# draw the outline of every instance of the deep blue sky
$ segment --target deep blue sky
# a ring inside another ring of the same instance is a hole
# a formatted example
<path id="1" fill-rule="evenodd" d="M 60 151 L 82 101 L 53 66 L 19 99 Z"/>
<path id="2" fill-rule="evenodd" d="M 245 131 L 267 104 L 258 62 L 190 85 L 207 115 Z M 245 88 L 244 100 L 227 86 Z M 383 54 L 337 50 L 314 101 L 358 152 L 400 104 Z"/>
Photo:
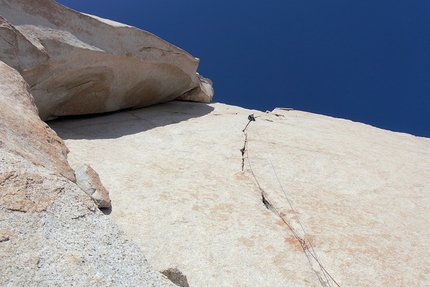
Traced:
<path id="1" fill-rule="evenodd" d="M 199 73 L 213 80 L 215 92 L 214 101 L 265 111 L 278 107 L 292 107 L 299 110 L 350 119 L 386 129 L 430 137 L 430 0 L 277 0 L 255 1 L 219 0 L 215 1 L 141 0 L 60 0 L 59 2 L 73 9 L 132 25 L 150 32 L 187 51 L 200 59 Z"/>

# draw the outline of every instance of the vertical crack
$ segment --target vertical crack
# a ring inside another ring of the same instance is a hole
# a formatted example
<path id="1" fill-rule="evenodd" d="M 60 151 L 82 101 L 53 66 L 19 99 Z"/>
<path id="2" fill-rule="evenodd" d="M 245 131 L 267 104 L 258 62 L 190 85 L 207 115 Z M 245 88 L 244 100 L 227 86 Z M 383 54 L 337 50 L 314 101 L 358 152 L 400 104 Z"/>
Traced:
<path id="1" fill-rule="evenodd" d="M 275 214 L 275 215 L 279 216 L 278 212 L 276 210 L 272 205 L 266 198 L 264 192 L 261 193 L 262 198 L 262 202 L 268 210 Z"/>
<path id="2" fill-rule="evenodd" d="M 273 164 L 269 156 L 269 159 L 279 184 L 286 198 L 290 205 L 291 209 L 294 213 L 297 220 L 300 225 L 303 232 L 303 237 L 300 236 L 285 216 L 285 214 L 279 212 L 268 199 L 255 174 L 251 165 L 251 161 L 248 154 L 247 145 L 248 139 L 247 128 L 251 121 L 255 121 L 255 116 L 252 114 L 247 117 L 249 121 L 243 130 L 242 130 L 245 136 L 243 149 L 240 149 L 242 156 L 242 173 L 244 170 L 245 157 L 248 161 L 250 170 L 261 193 L 261 199 L 266 208 L 271 211 L 281 219 L 288 227 L 296 239 L 300 244 L 304 253 L 308 260 L 311 268 L 314 272 L 323 287 L 332 287 L 332 283 L 339 287 L 341 287 L 325 268 L 318 258 L 310 240 L 307 235 L 294 210 L 281 183 L 280 182 Z"/>

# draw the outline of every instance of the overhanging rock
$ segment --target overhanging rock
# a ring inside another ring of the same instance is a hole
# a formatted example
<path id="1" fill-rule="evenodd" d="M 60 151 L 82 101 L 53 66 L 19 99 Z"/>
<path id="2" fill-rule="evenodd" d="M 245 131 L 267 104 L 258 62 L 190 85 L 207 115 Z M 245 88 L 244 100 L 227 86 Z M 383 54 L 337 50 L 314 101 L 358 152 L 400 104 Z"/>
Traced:
<path id="1" fill-rule="evenodd" d="M 0 40 L 1 44 L 0 59 L 20 72 L 29 85 L 41 118 L 45 120 L 59 116 L 98 113 L 107 112 L 127 108 L 137 108 L 177 99 L 210 102 L 213 95 L 212 82 L 196 73 L 199 60 L 188 53 L 148 32 L 124 24 L 77 12 L 50 0 L 27 1 L 23 0 L 0 0 Z"/>
<path id="2" fill-rule="evenodd" d="M 151 268 L 141 250 L 111 221 L 100 212 L 91 198 L 75 184 L 75 174 L 68 164 L 66 158 L 68 150 L 63 141 L 39 118 L 27 85 L 18 72 L 0 61 L 0 256 L 0 286 L 170 286 L 174 286 L 168 279 Z"/>

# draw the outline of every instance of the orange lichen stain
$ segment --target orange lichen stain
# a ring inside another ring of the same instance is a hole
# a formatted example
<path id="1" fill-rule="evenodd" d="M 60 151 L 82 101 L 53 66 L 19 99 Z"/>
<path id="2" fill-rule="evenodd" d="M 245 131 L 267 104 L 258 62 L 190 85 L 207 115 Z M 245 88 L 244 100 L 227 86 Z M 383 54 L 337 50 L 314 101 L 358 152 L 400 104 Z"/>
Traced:
<path id="1" fill-rule="evenodd" d="M 287 227 L 287 226 L 283 220 L 282 219 L 278 219 L 276 222 L 276 224 L 282 227 Z"/>
<path id="2" fill-rule="evenodd" d="M 284 265 L 287 260 L 287 257 L 285 253 L 278 253 L 273 260 L 273 262 L 276 266 L 283 265 Z"/>
<path id="3" fill-rule="evenodd" d="M 210 210 L 213 214 L 224 213 L 228 213 L 228 214 L 233 210 L 235 206 L 232 204 L 218 204 L 210 209 Z"/>
<path id="4" fill-rule="evenodd" d="M 253 243 L 255 242 L 250 239 L 245 237 L 241 237 L 237 240 L 239 241 L 249 248 L 254 247 L 255 244 Z"/>
<path id="5" fill-rule="evenodd" d="M 267 246 L 265 248 L 268 252 L 272 252 L 276 249 L 271 245 Z"/>
<path id="6" fill-rule="evenodd" d="M 308 247 L 310 243 L 311 245 L 312 243 L 312 246 L 316 247 L 316 243 L 315 236 L 311 234 L 306 234 L 305 237 L 305 242 L 306 240 Z"/>
<path id="7" fill-rule="evenodd" d="M 288 236 L 283 240 L 293 246 L 294 249 L 299 251 L 303 251 L 303 248 L 301 244 L 300 240 L 293 236 Z M 310 234 L 306 234 L 304 239 L 306 244 L 306 248 L 310 248 L 311 247 L 311 243 L 315 248 L 315 244 L 314 242 L 315 236 Z"/>
<path id="8" fill-rule="evenodd" d="M 303 248 L 302 248 L 300 243 L 298 239 L 293 236 L 289 236 L 284 239 L 284 241 L 290 244 L 294 249 L 295 250 L 299 251 L 303 251 Z"/>
<path id="9" fill-rule="evenodd" d="M 248 178 L 243 172 L 239 172 L 235 174 L 236 181 L 237 180 L 247 180 Z"/>
<path id="10" fill-rule="evenodd" d="M 179 201 L 176 202 L 187 203 L 189 202 L 189 199 L 184 197 L 182 198 L 180 198 Z"/>
<path id="11" fill-rule="evenodd" d="M 303 279 L 304 282 L 308 284 L 307 285 L 311 284 L 311 282 L 309 280 Z M 317 287 L 317 285 L 312 285 L 313 287 Z"/>
<path id="12" fill-rule="evenodd" d="M 196 211 L 200 211 L 201 210 L 199 206 L 197 205 L 193 205 L 192 210 Z"/>
<path id="13" fill-rule="evenodd" d="M 229 217 L 227 214 L 220 214 L 219 217 L 221 220 L 226 221 L 230 218 Z"/>
<path id="14" fill-rule="evenodd" d="M 303 281 L 308 284 L 311 284 L 311 282 L 305 279 Z M 312 285 L 313 287 L 317 287 L 317 285 Z"/>
<path id="15" fill-rule="evenodd" d="M 213 263 L 214 261 L 214 257 L 212 253 L 209 254 L 208 262 Z"/>
<path id="16" fill-rule="evenodd" d="M 282 212 L 280 212 L 280 216 L 285 216 L 289 214 L 291 214 L 295 215 L 295 212 L 294 211 L 290 209 L 291 210 L 282 210 Z"/>

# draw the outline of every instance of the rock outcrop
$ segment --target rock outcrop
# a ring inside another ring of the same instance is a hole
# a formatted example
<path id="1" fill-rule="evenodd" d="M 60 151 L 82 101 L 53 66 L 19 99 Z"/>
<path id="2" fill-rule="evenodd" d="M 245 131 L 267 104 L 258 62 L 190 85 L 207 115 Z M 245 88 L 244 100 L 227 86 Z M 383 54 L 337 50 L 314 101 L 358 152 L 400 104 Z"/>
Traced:
<path id="1" fill-rule="evenodd" d="M 150 268 L 141 250 L 110 220 L 99 211 L 92 199 L 75 184 L 75 176 L 66 159 L 67 149 L 63 142 L 39 117 L 26 83 L 17 71 L 0 61 L 0 246 L 0 286 L 175 286 L 162 275 Z"/>
<path id="2" fill-rule="evenodd" d="M 4 151 L 11 152 L 24 158 L 36 166 L 40 166 L 52 171 L 60 174 L 70 180 L 75 181 L 75 177 L 74 172 L 67 162 L 67 156 L 68 150 L 61 139 L 39 117 L 27 84 L 17 71 L 0 61 L 0 72 L 1 76 L 0 81 L 0 107 L 1 111 L 0 116 L 0 147 Z"/>
<path id="3" fill-rule="evenodd" d="M 78 163 L 73 166 L 76 176 L 76 182 L 79 187 L 86 193 L 91 196 L 96 203 L 99 208 L 107 208 L 111 207 L 111 202 L 108 191 L 103 185 L 100 180 L 99 176 L 96 171 L 95 171 L 87 164 L 82 163 Z"/>
<path id="4" fill-rule="evenodd" d="M 362 124 L 288 109 L 279 109 L 264 113 L 221 104 L 207 104 L 213 96 L 212 82 L 196 73 L 198 59 L 149 33 L 123 24 L 76 12 L 50 0 L 0 0 L 0 259 L 0 286 L 217 286 L 430 286 L 429 256 L 430 228 L 428 219 L 430 207 L 429 193 L 430 139 L 386 131 Z M 49 126 L 42 121 L 65 115 L 93 114 L 166 102 L 156 106 L 95 116 L 85 116 L 51 121 Z M 105 217 L 97 207 L 107 207 L 112 203 L 110 213 Z M 247 119 L 252 112 L 257 120 L 249 123 Z M 172 99 L 206 102 L 200 103 L 179 102 Z"/>
<path id="5" fill-rule="evenodd" d="M 279 109 L 265 113 L 222 104 L 171 102 L 153 107 L 101 116 L 49 122 L 71 150 L 69 157 L 70 162 L 85 160 L 97 170 L 112 199 L 112 211 L 109 216 L 141 247 L 151 264 L 159 271 L 173 270 L 186 277 L 188 286 L 337 286 L 335 282 L 342 286 L 425 286 L 430 284 L 430 276 L 428 271 L 430 232 L 429 217 L 430 203 L 429 196 L 430 139 L 382 130 L 363 124 L 299 111 Z M 248 126 L 243 173 L 240 149 L 244 146 L 244 129 L 252 112 L 257 119 Z"/>
<path id="6" fill-rule="evenodd" d="M 51 0 L 28 1 L 24 0 L 0 0 L 0 59 L 20 72 L 29 85 L 41 118 L 47 120 L 58 116 L 100 113 L 128 108 L 136 108 L 169 101 L 176 98 L 193 101 L 210 102 L 213 95 L 212 82 L 196 73 L 199 60 L 181 49 L 168 43 L 152 34 L 127 25 L 74 11 Z"/>

